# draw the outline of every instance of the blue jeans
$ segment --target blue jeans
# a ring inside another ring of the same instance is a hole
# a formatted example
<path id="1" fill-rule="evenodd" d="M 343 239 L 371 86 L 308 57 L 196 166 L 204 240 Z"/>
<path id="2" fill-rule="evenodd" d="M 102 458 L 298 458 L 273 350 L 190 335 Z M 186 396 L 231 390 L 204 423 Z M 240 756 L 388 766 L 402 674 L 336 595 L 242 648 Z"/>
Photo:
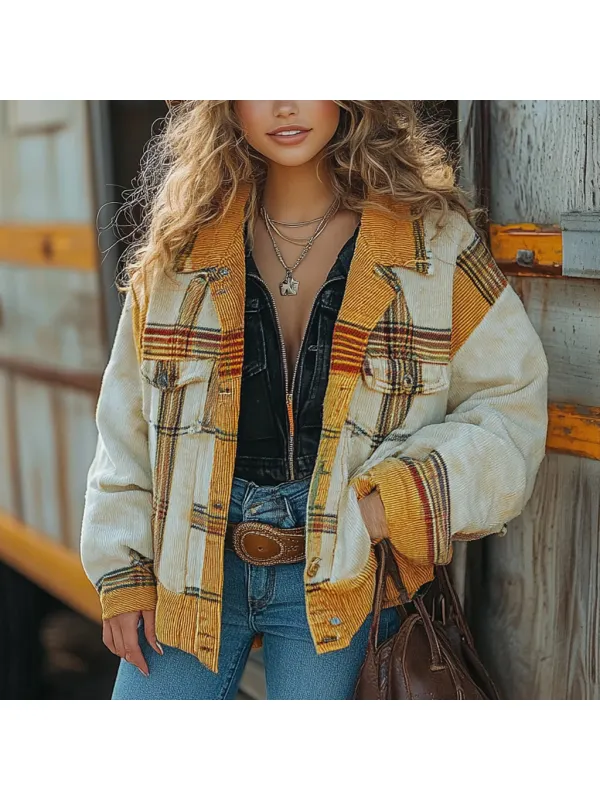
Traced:
<path id="1" fill-rule="evenodd" d="M 140 627 L 140 645 L 149 668 L 149 678 L 142 675 L 135 666 L 121 659 L 112 699 L 235 699 L 243 670 L 255 635 L 262 632 L 267 699 L 351 699 L 366 649 L 371 615 L 366 620 L 347 647 L 338 651 L 318 655 L 312 640 L 305 612 L 304 562 L 263 567 L 248 564 L 227 547 L 225 553 L 221 643 L 217 673 L 213 673 L 192 655 L 178 649 L 163 645 L 164 655 L 160 656 L 148 645 Z M 250 482 L 234 479 L 229 514 L 230 522 L 253 520 L 285 528 L 297 527 L 305 523 L 309 480 L 294 481 L 271 487 L 260 487 Z M 397 631 L 400 619 L 395 608 L 382 610 L 379 631 L 380 642 Z"/>

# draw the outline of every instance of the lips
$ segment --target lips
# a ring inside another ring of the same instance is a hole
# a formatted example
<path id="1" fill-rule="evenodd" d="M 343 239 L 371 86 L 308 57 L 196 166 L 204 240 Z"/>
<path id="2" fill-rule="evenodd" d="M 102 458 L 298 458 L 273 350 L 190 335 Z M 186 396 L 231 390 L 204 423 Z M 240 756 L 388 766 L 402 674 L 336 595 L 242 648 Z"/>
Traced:
<path id="1" fill-rule="evenodd" d="M 310 131 L 311 130 L 304 127 L 305 126 L 295 125 L 288 125 L 286 126 L 281 126 L 269 132 L 269 136 L 280 136 L 286 137 Z"/>
<path id="2" fill-rule="evenodd" d="M 272 141 L 283 146 L 290 146 L 300 144 L 309 136 L 311 130 L 299 125 L 287 125 L 275 129 L 268 134 Z"/>

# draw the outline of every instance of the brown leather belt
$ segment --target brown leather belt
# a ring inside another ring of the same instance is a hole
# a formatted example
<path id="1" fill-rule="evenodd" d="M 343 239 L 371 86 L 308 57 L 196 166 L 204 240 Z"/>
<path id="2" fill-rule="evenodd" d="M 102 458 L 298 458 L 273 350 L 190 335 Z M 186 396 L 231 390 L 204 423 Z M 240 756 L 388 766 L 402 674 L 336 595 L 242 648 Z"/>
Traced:
<path id="1" fill-rule="evenodd" d="M 278 528 L 264 523 L 248 521 L 236 524 L 228 523 L 226 532 L 225 545 L 232 548 L 240 558 L 249 563 L 258 566 L 268 566 L 280 564 L 289 564 L 301 561 L 305 558 L 305 531 L 304 527 L 289 529 Z"/>

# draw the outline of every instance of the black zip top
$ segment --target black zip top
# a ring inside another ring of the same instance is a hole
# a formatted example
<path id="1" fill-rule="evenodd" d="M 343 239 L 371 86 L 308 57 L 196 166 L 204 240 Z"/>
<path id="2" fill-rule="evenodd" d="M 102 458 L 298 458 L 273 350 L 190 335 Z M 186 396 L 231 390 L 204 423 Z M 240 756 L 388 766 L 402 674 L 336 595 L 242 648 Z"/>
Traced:
<path id="1" fill-rule="evenodd" d="M 235 476 L 262 485 L 273 485 L 310 476 L 314 468 L 322 426 L 322 411 L 328 377 L 334 325 L 342 303 L 348 271 L 358 235 L 358 227 L 342 248 L 324 283 L 315 297 L 293 371 L 290 377 L 281 327 L 274 300 L 255 263 L 251 253 L 246 246 L 246 298 L 243 372 Z"/>

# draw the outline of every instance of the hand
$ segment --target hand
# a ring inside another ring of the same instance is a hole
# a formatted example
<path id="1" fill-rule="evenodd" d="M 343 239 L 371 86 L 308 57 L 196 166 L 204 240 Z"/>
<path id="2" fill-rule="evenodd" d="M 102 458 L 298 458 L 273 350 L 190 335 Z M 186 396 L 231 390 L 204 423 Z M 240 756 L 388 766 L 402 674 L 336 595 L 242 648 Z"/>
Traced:
<path id="1" fill-rule="evenodd" d="M 386 519 L 384 506 L 378 491 L 374 490 L 364 497 L 359 502 L 359 506 L 365 525 L 373 543 L 376 543 L 382 539 L 390 537 Z"/>
<path id="2" fill-rule="evenodd" d="M 162 648 L 156 639 L 155 630 L 155 610 L 145 610 L 123 613 L 103 621 L 103 642 L 110 651 L 137 667 L 145 676 L 149 676 L 149 670 L 139 645 L 137 625 L 141 614 L 143 619 L 144 634 L 151 647 L 160 655 L 164 654 Z"/>

